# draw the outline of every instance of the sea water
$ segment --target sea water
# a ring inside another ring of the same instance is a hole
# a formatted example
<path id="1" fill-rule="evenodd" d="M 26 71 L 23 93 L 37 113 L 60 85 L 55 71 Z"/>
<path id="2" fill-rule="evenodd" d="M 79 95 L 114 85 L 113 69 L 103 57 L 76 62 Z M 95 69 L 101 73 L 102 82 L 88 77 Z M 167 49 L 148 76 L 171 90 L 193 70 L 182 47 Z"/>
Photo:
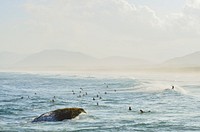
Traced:
<path id="1" fill-rule="evenodd" d="M 130 76 L 101 76 L 61 74 L 39 74 L 17 73 L 10 73 L 2 72 L 0 75 L 0 131 L 15 131 L 19 132 L 46 131 L 71 131 L 92 132 L 96 131 L 101 132 L 114 131 L 112 132 L 121 131 L 144 131 L 148 132 L 169 131 L 200 131 L 200 79 L 193 77 L 197 80 L 186 79 L 182 76 L 174 78 L 159 76 L 161 77 L 141 76 L 132 75 Z M 66 120 L 58 122 L 44 122 L 32 123 L 31 121 L 38 116 L 46 112 L 65 107 L 82 107 L 88 113 L 79 115 L 77 118 L 70 120 Z M 176 89 L 171 89 L 172 85 L 174 85 Z M 146 111 L 142 114 L 140 110 Z M 128 110 L 130 106 L 133 110 Z"/>

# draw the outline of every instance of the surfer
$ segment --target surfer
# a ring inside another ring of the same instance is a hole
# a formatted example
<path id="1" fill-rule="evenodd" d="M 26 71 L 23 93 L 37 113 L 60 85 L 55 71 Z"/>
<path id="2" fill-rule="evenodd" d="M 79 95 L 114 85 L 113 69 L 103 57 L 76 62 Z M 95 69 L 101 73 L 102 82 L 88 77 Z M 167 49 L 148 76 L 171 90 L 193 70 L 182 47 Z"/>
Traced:
<path id="1" fill-rule="evenodd" d="M 174 89 L 175 88 L 172 84 L 172 89 Z"/>
<path id="2" fill-rule="evenodd" d="M 142 110 L 140 110 L 140 113 L 144 113 L 144 111 Z"/>
<path id="3" fill-rule="evenodd" d="M 140 113 L 142 114 L 143 113 L 147 113 L 144 111 L 140 109 Z M 152 112 L 150 110 L 146 112 L 150 112 Z"/>
<path id="4" fill-rule="evenodd" d="M 129 110 L 133 110 L 132 109 L 129 105 Z"/>

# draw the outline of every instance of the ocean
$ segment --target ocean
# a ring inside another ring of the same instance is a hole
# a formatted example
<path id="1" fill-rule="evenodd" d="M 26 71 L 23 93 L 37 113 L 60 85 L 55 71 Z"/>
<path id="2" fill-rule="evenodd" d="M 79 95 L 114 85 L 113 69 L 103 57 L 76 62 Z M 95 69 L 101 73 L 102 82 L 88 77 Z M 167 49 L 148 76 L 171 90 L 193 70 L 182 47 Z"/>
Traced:
<path id="1" fill-rule="evenodd" d="M 0 131 L 4 132 L 8 131 L 17 132 L 40 132 L 63 131 L 98 132 L 131 132 L 135 131 L 154 132 L 163 132 L 167 131 L 184 132 L 200 131 L 200 80 L 199 76 L 189 75 L 169 75 L 162 74 L 156 75 L 132 74 L 127 76 L 125 75 L 108 75 L 76 74 L 44 73 L 31 73 L 9 72 L 0 72 Z M 77 117 L 75 119 L 56 122 L 40 122 L 32 123 L 32 120 L 42 114 L 50 111 L 67 107 L 79 107 L 84 109 L 88 113 L 84 114 L 81 114 Z M 141 114 L 140 109 L 145 112 Z M 173 85 L 176 89 L 171 89 Z M 132 110 L 128 110 L 130 106 Z"/>

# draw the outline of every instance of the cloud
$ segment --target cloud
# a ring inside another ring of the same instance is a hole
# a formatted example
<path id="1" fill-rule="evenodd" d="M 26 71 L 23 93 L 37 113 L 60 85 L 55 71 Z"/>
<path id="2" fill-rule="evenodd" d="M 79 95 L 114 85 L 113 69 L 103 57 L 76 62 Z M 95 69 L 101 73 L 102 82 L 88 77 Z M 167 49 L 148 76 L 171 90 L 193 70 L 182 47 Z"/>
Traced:
<path id="1" fill-rule="evenodd" d="M 30 4 L 26 5 L 26 9 L 30 11 L 33 14 L 34 18 L 32 21 L 40 26 L 44 26 L 46 28 L 51 27 L 53 33 L 58 30 L 62 32 L 67 30 L 71 33 L 77 34 L 87 33 L 90 37 L 92 33 L 93 34 L 102 35 L 102 33 L 97 31 L 100 29 L 109 34 L 113 34 L 113 36 L 118 35 L 123 35 L 121 36 L 127 35 L 133 37 L 143 35 L 140 37 L 144 37 L 143 32 L 144 31 L 148 32 L 152 31 L 156 28 L 161 25 L 159 18 L 156 15 L 154 11 L 147 7 L 143 6 L 135 7 L 135 5 L 131 4 L 124 0 L 94 0 L 80 1 L 68 0 L 66 1 L 60 0 L 54 1 L 50 4 L 46 5 L 42 4 Z"/>
<path id="2" fill-rule="evenodd" d="M 169 22 L 171 27 L 174 28 L 174 31 L 179 30 L 182 36 L 179 37 L 183 37 L 199 37 L 200 21 L 200 1 L 198 0 L 187 0 L 185 5 L 181 12 L 176 14 L 177 15 L 171 15 L 168 22 Z M 185 36 L 186 35 L 188 36 Z"/>
<path id="3" fill-rule="evenodd" d="M 157 54 L 162 54 L 166 49 L 169 50 L 173 44 L 173 48 L 180 48 L 186 45 L 188 45 L 183 52 L 187 51 L 189 46 L 186 42 L 193 42 L 193 46 L 198 48 L 197 43 L 199 39 L 200 19 L 200 2 L 197 0 L 187 0 L 181 12 L 176 12 L 169 14 L 161 14 L 144 5 L 135 5 L 125 0 L 59 0 L 53 1 L 30 1 L 23 6 L 30 15 L 30 16 L 26 24 L 27 30 L 31 36 L 34 36 L 34 41 L 43 48 L 47 47 L 52 48 L 58 48 L 79 51 L 99 56 L 115 55 L 136 56 L 158 57 Z M 163 59 L 169 57 L 169 55 L 164 55 Z M 177 53 L 173 53 L 172 55 L 177 55 Z"/>
<path id="4" fill-rule="evenodd" d="M 194 9 L 195 8 L 199 9 L 200 7 L 200 1 L 198 0 L 186 0 L 186 7 L 193 8 Z"/>
<path id="5" fill-rule="evenodd" d="M 143 39 L 149 39 L 156 38 L 160 34 L 158 31 L 162 24 L 161 20 L 157 17 L 155 12 L 151 9 L 146 6 L 136 6 L 130 3 L 125 0 L 89 0 L 85 1 L 69 0 L 57 0 L 47 4 L 45 3 L 30 3 L 25 5 L 27 11 L 31 13 L 32 17 L 29 22 L 30 26 L 34 32 L 37 28 L 37 30 L 44 39 L 48 38 L 48 43 L 52 43 L 52 45 L 59 43 L 63 43 L 66 47 L 71 48 L 80 48 L 80 45 L 84 45 L 80 50 L 85 50 L 90 49 L 96 52 L 100 49 L 105 49 L 105 47 L 111 47 L 105 50 L 110 53 L 118 51 L 123 47 L 122 44 L 128 42 L 126 47 L 123 48 L 123 52 L 129 51 L 131 44 L 137 43 Z"/>

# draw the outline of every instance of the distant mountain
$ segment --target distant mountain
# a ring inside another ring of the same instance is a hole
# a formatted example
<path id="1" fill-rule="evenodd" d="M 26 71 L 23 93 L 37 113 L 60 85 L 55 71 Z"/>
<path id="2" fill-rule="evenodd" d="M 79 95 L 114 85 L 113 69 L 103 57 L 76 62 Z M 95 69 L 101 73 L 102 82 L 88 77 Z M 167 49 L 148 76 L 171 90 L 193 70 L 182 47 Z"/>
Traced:
<path id="1" fill-rule="evenodd" d="M 79 65 L 83 66 L 88 65 L 92 62 L 95 61 L 95 58 L 78 52 L 71 52 L 63 50 L 45 50 L 34 54 L 32 54 L 21 61 L 20 60 L 17 64 L 16 62 L 16 66 L 21 67 L 52 67 L 71 66 L 71 67 L 75 66 L 79 66 Z"/>
<path id="2" fill-rule="evenodd" d="M 200 51 L 194 53 L 181 57 L 174 58 L 167 61 L 162 64 L 162 67 L 177 67 L 175 68 L 182 67 L 180 68 L 187 67 L 200 67 L 200 60 L 199 62 L 200 58 Z"/>
<path id="3" fill-rule="evenodd" d="M 144 60 L 132 58 L 116 56 L 100 59 L 81 53 L 77 52 L 73 52 L 62 50 L 45 50 L 40 52 L 29 55 L 25 57 L 19 57 L 15 54 L 10 54 L 10 58 L 8 54 L 7 53 L 5 58 L 0 58 L 2 60 L 6 62 L 3 63 L 4 67 L 8 67 L 8 69 L 10 68 L 13 70 L 43 70 L 90 70 L 88 69 L 97 70 L 114 70 L 112 69 L 119 70 L 117 69 L 124 70 L 128 70 L 132 69 L 135 70 L 138 68 L 144 67 L 148 67 L 150 63 Z"/>
<path id="4" fill-rule="evenodd" d="M 25 58 L 25 55 L 11 52 L 0 52 L 0 67 L 3 68 L 7 68 L 11 66 L 17 62 Z"/>

